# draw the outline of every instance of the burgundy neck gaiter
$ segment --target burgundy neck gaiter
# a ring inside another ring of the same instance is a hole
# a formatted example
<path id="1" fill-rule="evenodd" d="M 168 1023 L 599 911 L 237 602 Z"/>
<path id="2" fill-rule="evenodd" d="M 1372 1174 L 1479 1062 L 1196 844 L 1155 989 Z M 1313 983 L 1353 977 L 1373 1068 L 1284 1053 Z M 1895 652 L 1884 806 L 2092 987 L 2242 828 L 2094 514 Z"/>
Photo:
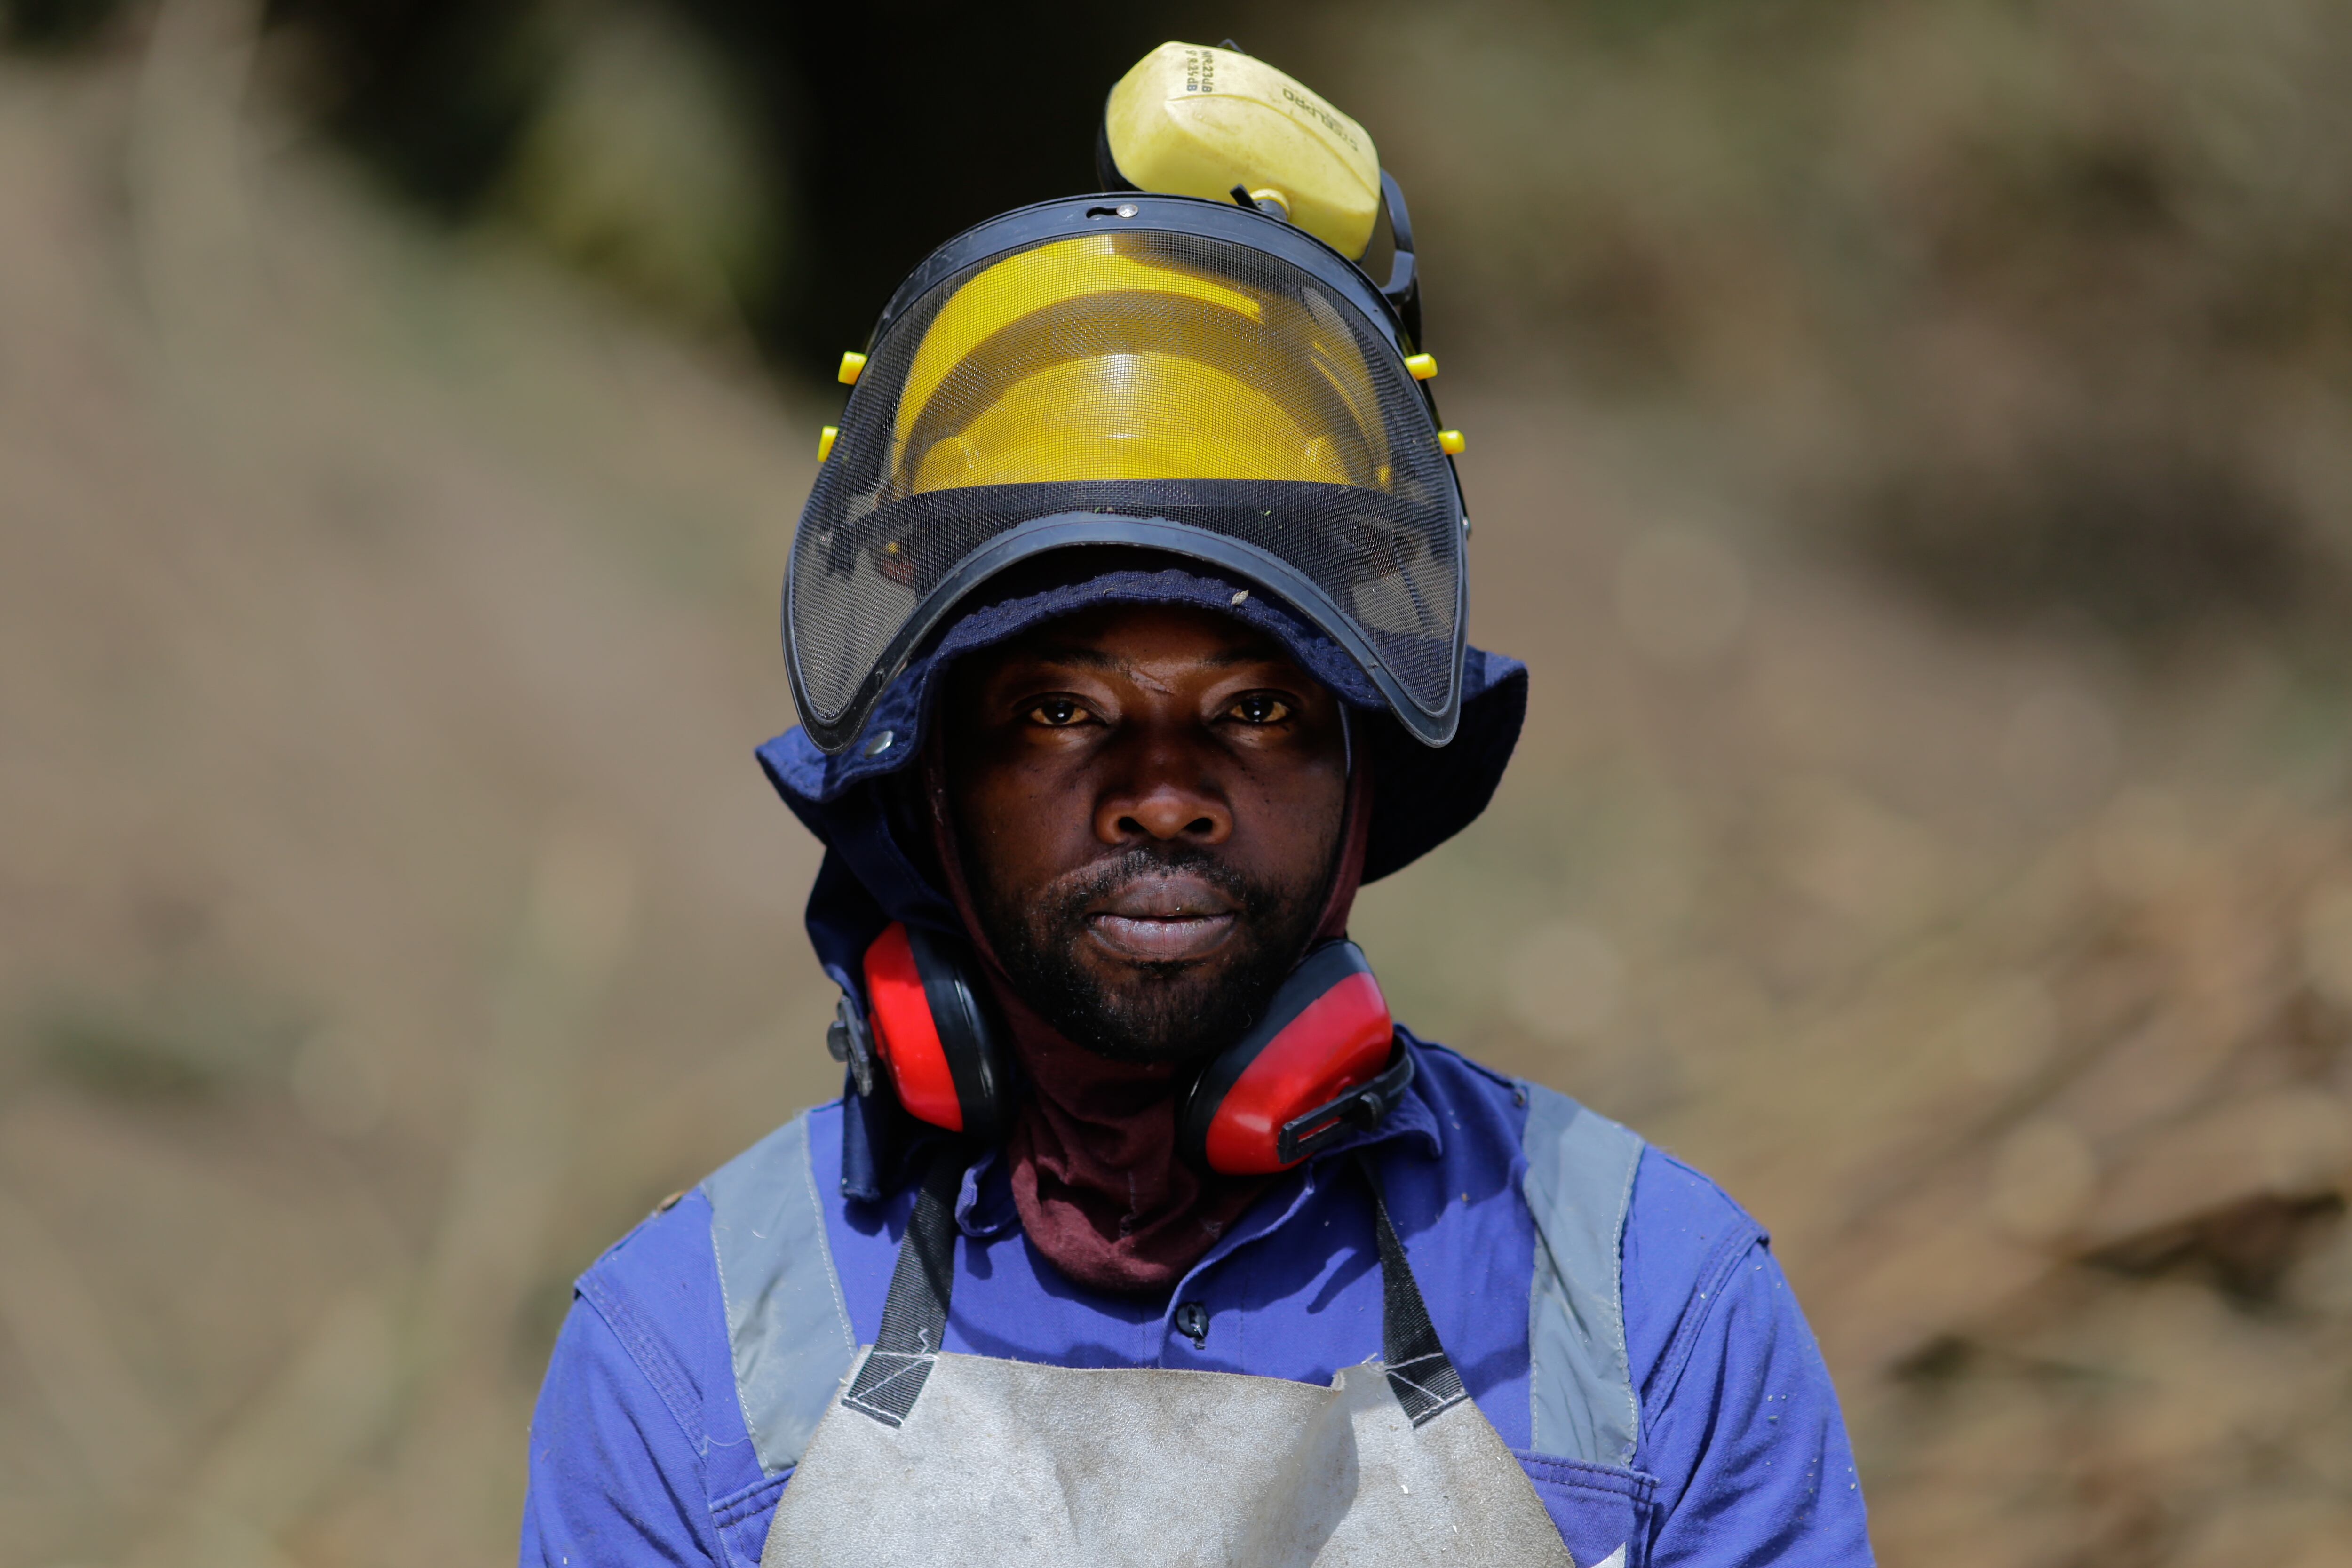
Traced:
<path id="1" fill-rule="evenodd" d="M 1205 1173 L 1184 1160 L 1178 1148 L 1177 1118 L 1181 1097 L 1198 1064 L 1129 1064 L 1105 1058 L 1071 1042 L 1017 997 L 985 939 L 965 883 L 934 749 L 929 763 L 934 833 L 950 895 L 979 954 L 1031 1091 L 1024 1098 L 1006 1144 L 1012 1190 L 1026 1236 L 1066 1276 L 1106 1293 L 1145 1294 L 1169 1290 L 1276 1178 Z M 1369 771 L 1359 767 L 1351 776 L 1339 862 L 1313 941 L 1342 937 L 1361 876 L 1370 820 Z"/>

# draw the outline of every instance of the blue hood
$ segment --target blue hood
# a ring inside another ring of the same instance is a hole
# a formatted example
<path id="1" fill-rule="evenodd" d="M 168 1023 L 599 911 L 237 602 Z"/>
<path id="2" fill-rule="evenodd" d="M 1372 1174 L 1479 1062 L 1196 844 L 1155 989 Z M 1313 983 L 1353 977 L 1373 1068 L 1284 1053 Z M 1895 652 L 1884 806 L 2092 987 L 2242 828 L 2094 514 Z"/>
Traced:
<path id="1" fill-rule="evenodd" d="M 1460 724 L 1451 744 L 1432 749 L 1409 736 L 1353 659 L 1307 621 L 1254 584 L 1190 570 L 1125 570 L 979 604 L 950 623 L 915 657 L 878 702 L 855 745 L 825 755 L 797 726 L 758 748 L 758 757 L 774 787 L 826 849 L 805 913 L 809 935 L 824 970 L 862 1008 L 859 967 L 867 946 L 894 920 L 961 935 L 961 924 L 945 890 L 928 871 L 929 846 L 908 844 L 908 828 L 894 822 L 886 781 L 919 758 L 940 678 L 958 658 L 1009 640 L 1034 626 L 1108 602 L 1201 607 L 1229 615 L 1275 637 L 1353 710 L 1351 733 L 1372 776 L 1372 810 L 1363 879 L 1368 882 L 1403 868 L 1469 825 L 1490 801 L 1518 738 L 1527 702 L 1527 670 L 1518 661 L 1471 647 L 1465 653 Z M 877 1196 L 904 1140 L 904 1113 L 853 1099 L 867 1114 L 854 1117 L 845 1157 L 845 1188 L 862 1197 Z"/>

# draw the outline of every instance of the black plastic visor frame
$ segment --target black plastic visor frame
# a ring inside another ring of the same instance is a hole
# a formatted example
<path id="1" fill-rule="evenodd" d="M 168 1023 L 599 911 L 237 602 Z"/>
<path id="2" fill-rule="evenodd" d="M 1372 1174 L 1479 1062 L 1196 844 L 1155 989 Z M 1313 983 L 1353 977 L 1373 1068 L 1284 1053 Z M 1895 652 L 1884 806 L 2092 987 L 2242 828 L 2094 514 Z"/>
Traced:
<path id="1" fill-rule="evenodd" d="M 803 689 L 791 611 L 797 552 L 788 571 L 782 622 L 788 673 L 803 729 L 823 752 L 835 755 L 851 747 L 883 690 L 902 673 L 919 646 L 962 600 L 996 574 L 1049 552 L 1085 546 L 1124 546 L 1199 560 L 1242 574 L 1288 603 L 1343 649 L 1361 668 L 1406 731 L 1426 746 L 1448 744 L 1458 727 L 1466 627 L 1466 572 L 1455 574 L 1452 645 L 1445 701 L 1434 710 L 1421 707 L 1390 670 L 1376 647 L 1317 584 L 1278 556 L 1241 541 L 1177 522 L 1091 512 L 1044 516 L 1011 528 L 966 556 L 923 598 L 888 643 L 837 719 L 828 723 L 818 717 Z"/>

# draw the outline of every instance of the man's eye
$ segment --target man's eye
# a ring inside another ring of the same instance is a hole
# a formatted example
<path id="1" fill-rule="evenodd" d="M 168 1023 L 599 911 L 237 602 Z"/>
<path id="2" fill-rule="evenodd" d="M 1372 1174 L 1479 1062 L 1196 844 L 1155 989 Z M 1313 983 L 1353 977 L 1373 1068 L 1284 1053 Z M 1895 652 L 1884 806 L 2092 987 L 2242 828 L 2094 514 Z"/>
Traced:
<path id="1" fill-rule="evenodd" d="M 1030 721 L 1048 727 L 1068 727 L 1086 716 L 1085 710 L 1074 700 L 1063 697 L 1046 698 L 1035 704 L 1026 714 Z"/>
<path id="2" fill-rule="evenodd" d="M 1228 710 L 1228 715 L 1244 723 L 1254 725 L 1269 725 L 1283 722 L 1291 717 L 1291 706 L 1286 700 L 1272 693 L 1253 692 L 1237 699 Z"/>

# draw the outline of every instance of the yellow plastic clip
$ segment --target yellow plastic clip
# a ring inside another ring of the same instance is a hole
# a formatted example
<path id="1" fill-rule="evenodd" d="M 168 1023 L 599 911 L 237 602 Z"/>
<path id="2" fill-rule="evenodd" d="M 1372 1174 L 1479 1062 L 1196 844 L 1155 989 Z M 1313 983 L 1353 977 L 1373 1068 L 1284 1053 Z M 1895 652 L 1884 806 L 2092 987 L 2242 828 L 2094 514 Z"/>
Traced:
<path id="1" fill-rule="evenodd" d="M 1425 381 L 1435 377 L 1438 373 L 1437 362 L 1432 354 L 1423 353 L 1408 356 L 1403 363 L 1413 378 L 1418 381 Z"/>
<path id="2" fill-rule="evenodd" d="M 825 462 L 839 433 L 838 426 L 828 425 L 822 427 L 818 446 L 818 459 L 820 463 Z"/>
<path id="3" fill-rule="evenodd" d="M 1437 434 L 1439 446 L 1444 452 L 1451 456 L 1459 456 L 1465 450 L 1466 443 L 1463 431 L 1457 429 L 1441 429 Z"/>
<path id="4" fill-rule="evenodd" d="M 868 357 L 862 353 L 845 352 L 842 357 L 837 374 L 837 381 L 845 385 L 856 385 Z"/>

